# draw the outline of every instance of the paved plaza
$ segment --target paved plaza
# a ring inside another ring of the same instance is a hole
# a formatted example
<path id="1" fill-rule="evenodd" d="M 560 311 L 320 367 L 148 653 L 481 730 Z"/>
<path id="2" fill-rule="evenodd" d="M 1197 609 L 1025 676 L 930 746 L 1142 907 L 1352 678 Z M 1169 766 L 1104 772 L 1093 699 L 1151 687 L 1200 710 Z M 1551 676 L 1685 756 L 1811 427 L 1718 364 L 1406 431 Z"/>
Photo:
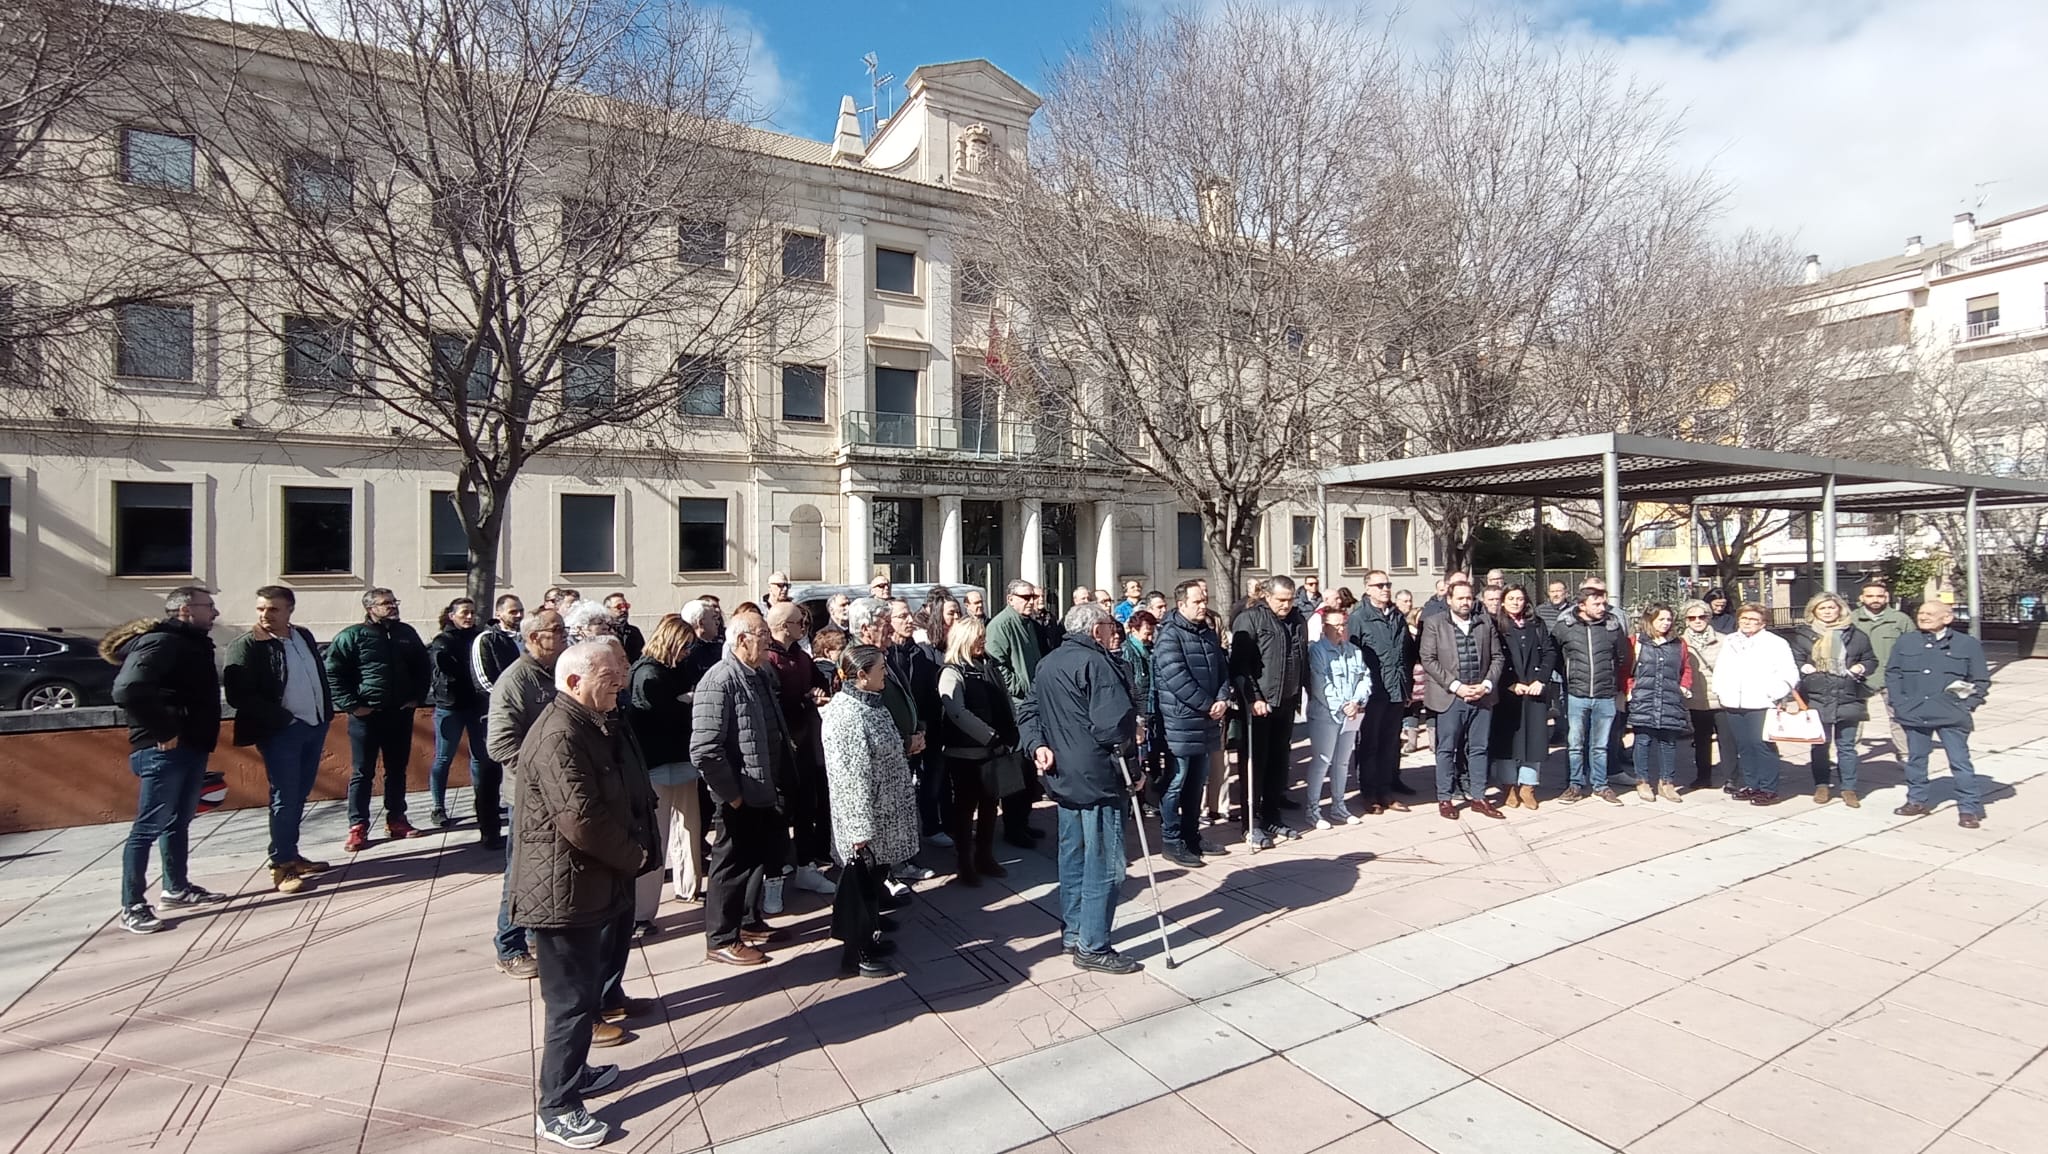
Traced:
<path id="1" fill-rule="evenodd" d="M 1049 855 L 1006 850 L 1011 876 L 977 891 L 928 882 L 904 917 L 898 979 L 839 980 L 821 898 L 800 894 L 786 919 L 799 938 L 753 971 L 706 964 L 697 907 L 665 903 L 660 934 L 635 951 L 628 992 L 658 1005 L 625 1045 L 592 1056 L 624 1067 L 620 1086 L 590 1104 L 616 1131 L 606 1150 L 945 1154 L 1170 1151 L 1269 1154 L 1798 1154 L 2039 1154 L 2048 1143 L 2048 735 L 2048 661 L 2007 666 L 1980 716 L 1978 767 L 1996 781 L 1983 830 L 1959 830 L 1952 805 L 1914 821 L 1891 816 L 1904 797 L 1890 744 L 1865 742 L 1865 807 L 1814 806 L 1788 773 L 1791 801 L 1763 810 L 1704 793 L 1683 804 L 1593 801 L 1452 824 L 1421 807 L 1282 845 L 1159 873 L 1180 967 L 1164 967 L 1138 868 L 1126 883 L 1122 938 L 1148 969 L 1127 979 L 1081 974 L 1060 952 Z M 539 989 L 494 972 L 489 941 L 500 876 L 467 827 L 342 858 L 337 802 L 310 815 L 306 851 L 338 867 L 297 897 L 264 888 L 262 810 L 200 818 L 193 880 L 243 896 L 144 937 L 114 928 L 121 826 L 82 828 L 0 838 L 0 1151 L 456 1152 L 531 1148 Z"/>

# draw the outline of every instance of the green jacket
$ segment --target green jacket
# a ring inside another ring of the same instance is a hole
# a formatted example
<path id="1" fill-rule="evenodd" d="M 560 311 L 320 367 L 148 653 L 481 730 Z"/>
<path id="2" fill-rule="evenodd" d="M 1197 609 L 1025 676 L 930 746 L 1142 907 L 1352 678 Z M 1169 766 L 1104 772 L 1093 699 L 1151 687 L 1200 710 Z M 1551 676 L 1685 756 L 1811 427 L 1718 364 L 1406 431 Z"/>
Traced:
<path id="1" fill-rule="evenodd" d="M 1866 683 L 1873 692 L 1884 688 L 1884 670 L 1896 642 L 1907 633 L 1914 632 L 1918 626 L 1895 606 L 1888 606 L 1883 612 L 1875 613 L 1859 604 L 1852 613 L 1852 624 L 1869 638 L 1876 658 L 1875 667 L 1866 678 Z"/>
<path id="2" fill-rule="evenodd" d="M 368 621 L 344 628 L 331 641 L 324 657 L 334 710 L 348 714 L 360 708 L 386 710 L 425 703 L 431 686 L 432 667 L 427 647 L 412 626 L 401 621 L 382 626 Z"/>
<path id="3" fill-rule="evenodd" d="M 1043 654 L 1040 634 L 1036 624 L 1007 607 L 988 624 L 985 644 L 987 655 L 994 664 L 1008 695 L 1016 702 L 1030 697 L 1038 663 Z"/>

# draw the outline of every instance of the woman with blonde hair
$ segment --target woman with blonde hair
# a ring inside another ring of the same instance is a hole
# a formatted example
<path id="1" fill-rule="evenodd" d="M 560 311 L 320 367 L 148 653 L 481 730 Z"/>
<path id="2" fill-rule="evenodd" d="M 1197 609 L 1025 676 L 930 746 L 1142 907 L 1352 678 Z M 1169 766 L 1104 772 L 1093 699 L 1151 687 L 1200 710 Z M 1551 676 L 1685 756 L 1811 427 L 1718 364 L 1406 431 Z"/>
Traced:
<path id="1" fill-rule="evenodd" d="M 1013 754 L 1019 733 L 1003 681 L 986 653 L 986 626 L 972 616 L 957 619 L 949 626 L 938 687 L 942 707 L 939 727 L 945 772 L 952 785 L 950 831 L 956 856 L 956 880 L 966 887 L 978 887 L 983 876 L 1003 877 L 1007 874 L 994 855 L 1000 793 L 991 789 L 985 772 L 992 761 Z"/>
<path id="2" fill-rule="evenodd" d="M 1846 807 L 1859 808 L 1857 737 L 1860 725 L 1869 716 L 1865 701 L 1870 694 L 1865 679 L 1876 667 L 1874 648 L 1868 636 L 1853 625 L 1849 603 L 1838 594 L 1824 591 L 1808 601 L 1804 620 L 1795 630 L 1789 644 L 1800 675 L 1799 689 L 1808 706 L 1820 712 L 1824 741 L 1809 747 L 1816 804 L 1830 801 L 1831 770 L 1829 748 L 1832 743 L 1840 772 L 1841 796 Z"/>
<path id="3" fill-rule="evenodd" d="M 692 726 L 690 673 L 684 660 L 696 633 L 678 614 L 665 614 L 654 627 L 640 659 L 631 668 L 626 696 L 625 717 L 640 745 L 658 801 L 659 840 L 666 848 L 668 870 L 651 870 L 638 876 L 635 917 L 644 933 L 652 928 L 664 875 L 673 870 L 673 891 L 680 900 L 697 901 L 704 871 L 700 857 L 704 829 L 698 770 L 689 762 L 688 751 Z"/>

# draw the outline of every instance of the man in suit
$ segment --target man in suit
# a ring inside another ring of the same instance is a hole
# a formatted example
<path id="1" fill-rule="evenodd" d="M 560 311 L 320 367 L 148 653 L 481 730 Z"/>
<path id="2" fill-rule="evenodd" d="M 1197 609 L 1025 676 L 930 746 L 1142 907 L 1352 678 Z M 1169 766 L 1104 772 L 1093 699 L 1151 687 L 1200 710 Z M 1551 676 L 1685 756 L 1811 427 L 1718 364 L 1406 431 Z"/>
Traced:
<path id="1" fill-rule="evenodd" d="M 1505 816 L 1484 799 L 1491 712 L 1503 666 L 1503 653 L 1489 616 L 1474 612 L 1474 592 L 1470 581 L 1458 580 L 1446 587 L 1447 612 L 1423 619 L 1419 641 L 1425 678 L 1424 705 L 1436 715 L 1436 769 L 1439 812 L 1446 819 L 1457 820 L 1460 814 L 1452 798 L 1461 762 L 1470 780 L 1470 808 L 1483 816 L 1499 819 Z"/>

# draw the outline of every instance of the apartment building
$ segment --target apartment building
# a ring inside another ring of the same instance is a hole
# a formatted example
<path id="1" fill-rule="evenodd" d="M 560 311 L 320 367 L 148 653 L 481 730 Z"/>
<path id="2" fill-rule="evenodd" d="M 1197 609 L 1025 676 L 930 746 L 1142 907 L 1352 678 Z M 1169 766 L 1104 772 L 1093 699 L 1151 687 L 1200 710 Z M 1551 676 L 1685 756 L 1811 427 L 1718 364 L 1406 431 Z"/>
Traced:
<path id="1" fill-rule="evenodd" d="M 720 350 L 672 413 L 539 453 L 512 486 L 498 560 L 499 588 L 535 598 L 549 584 L 629 594 L 642 621 L 704 591 L 735 601 L 757 596 L 774 569 L 801 581 L 863 583 L 874 574 L 995 586 L 1021 576 L 1061 589 L 1134 579 L 1159 588 L 1204 571 L 1200 520 L 1057 420 L 1005 411 L 987 359 L 998 310 L 958 248 L 991 156 L 1022 151 L 1038 97 L 987 60 L 918 67 L 898 112 L 867 137 L 847 101 L 832 142 L 750 131 L 744 139 L 775 172 L 785 212 L 776 272 L 803 281 L 816 302 L 799 338 L 767 362 Z M 231 300 L 198 296 L 124 305 L 85 359 L 95 402 L 87 420 L 17 389 L 0 425 L 0 624 L 87 630 L 158 611 L 163 590 L 193 581 L 219 589 L 232 620 L 260 585 L 283 582 L 300 591 L 300 620 L 323 632 L 358 619 L 365 586 L 394 588 L 413 621 L 428 620 L 466 584 L 465 538 L 451 498 L 460 457 L 391 408 L 331 387 L 338 345 L 315 318 L 256 325 Z M 1431 549 L 1419 519 L 1398 506 L 1306 500 L 1276 506 L 1262 522 L 1255 572 L 1320 573 L 1330 587 L 1384 566 L 1427 589 Z M 206 180 L 208 141 L 141 119 L 109 129 L 96 145 L 105 181 L 158 193 L 191 191 Z M 693 350 L 602 350 L 581 361 L 567 387 L 601 392 Z M 712 275 L 739 275 L 710 236 L 683 236 L 681 255 Z M 194 21 L 192 35 L 249 50 L 236 25 Z M 16 282 L 44 270 L 3 269 Z"/>

